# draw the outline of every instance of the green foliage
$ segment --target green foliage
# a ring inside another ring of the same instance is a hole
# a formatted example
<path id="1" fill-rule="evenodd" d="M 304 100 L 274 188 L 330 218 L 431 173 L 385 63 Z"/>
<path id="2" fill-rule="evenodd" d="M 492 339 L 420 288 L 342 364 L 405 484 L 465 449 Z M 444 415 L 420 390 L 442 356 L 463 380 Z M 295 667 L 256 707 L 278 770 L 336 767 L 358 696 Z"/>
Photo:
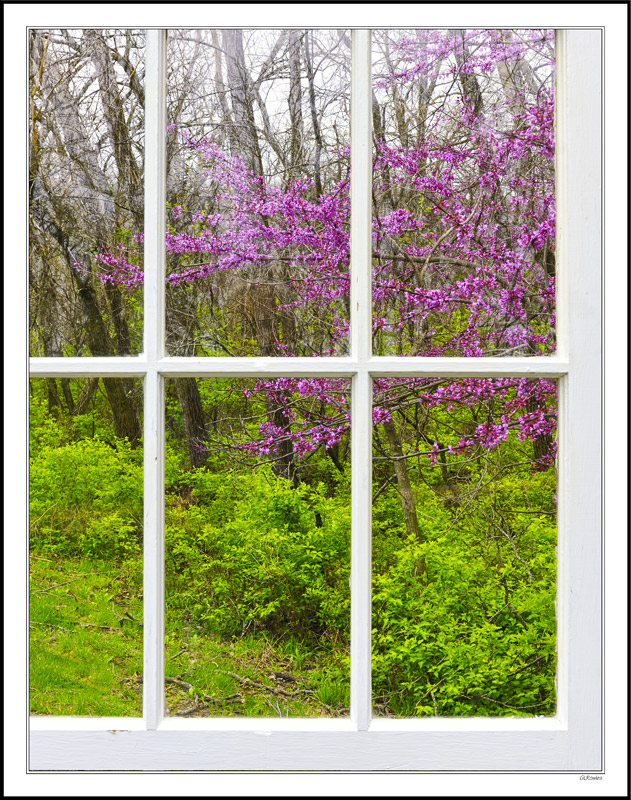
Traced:
<path id="1" fill-rule="evenodd" d="M 44 381 L 37 381 L 39 391 L 31 396 L 29 406 L 29 450 L 32 455 L 44 447 L 56 447 L 61 445 L 63 441 L 63 433 L 54 417 L 48 413 L 47 402 L 42 390 L 44 386 Z"/>
<path id="2" fill-rule="evenodd" d="M 44 445 L 30 462 L 30 492 L 31 544 L 34 550 L 48 550 L 67 555 L 96 555 L 124 557 L 132 552 L 140 552 L 143 478 L 142 453 L 132 449 L 125 441 L 118 441 L 116 449 L 98 440 L 82 440 L 57 448 Z"/>
<path id="3" fill-rule="evenodd" d="M 522 444 L 513 436 L 485 462 L 448 454 L 443 468 L 429 469 L 421 462 L 407 462 L 417 508 L 419 539 L 407 535 L 396 481 L 387 483 L 392 465 L 376 461 L 373 512 L 373 694 L 376 713 L 407 716 L 489 716 L 553 714 L 555 710 L 555 479 L 553 471 L 531 474 Z M 330 457 L 320 451 L 301 461 L 296 484 L 275 476 L 268 465 L 251 470 L 211 451 L 205 467 L 189 470 L 180 409 L 173 388 L 168 386 L 166 464 L 166 587 L 167 649 L 173 658 L 172 670 L 207 694 L 229 697 L 244 690 L 231 671 L 261 683 L 269 680 L 269 670 L 290 667 L 312 688 L 281 706 L 251 692 L 240 711 L 251 715 L 339 713 L 348 706 L 349 675 L 350 469 L 340 472 Z M 143 450 L 113 436 L 106 400 L 97 391 L 86 414 L 73 418 L 49 414 L 46 381 L 38 381 L 32 390 L 30 471 L 31 549 L 34 565 L 52 563 L 59 576 L 40 570 L 32 610 L 34 712 L 61 713 L 60 702 L 78 713 L 133 713 L 138 689 L 119 675 L 120 688 L 110 692 L 110 676 L 99 674 L 97 625 L 109 634 L 102 650 L 119 665 L 124 663 L 107 609 L 113 597 L 91 572 L 124 577 L 134 597 L 140 597 L 142 578 Z M 200 393 L 207 418 L 239 419 L 253 435 L 266 409 L 218 383 L 201 381 Z M 78 681 L 122 702 L 91 705 L 82 694 L 72 701 L 72 686 Z M 451 424 L 455 437 L 465 434 L 471 419 L 438 409 L 432 424 Z M 45 587 L 63 582 L 63 572 L 82 575 L 61 603 Z M 171 708 L 183 708 L 182 689 L 169 688 Z M 219 713 L 238 713 L 228 702 Z M 348 464 L 340 449 L 339 463 Z"/>
<path id="4" fill-rule="evenodd" d="M 248 630 L 300 631 L 304 635 L 321 635 L 326 632 L 329 638 L 347 637 L 349 613 L 350 513 L 348 506 L 326 496 L 323 483 L 314 488 L 303 484 L 295 488 L 287 481 L 264 471 L 229 475 L 198 471 L 192 474 L 193 496 L 199 502 L 187 509 L 171 508 L 167 516 L 166 551 L 169 594 L 174 606 L 183 606 L 210 630 L 225 635 L 241 635 Z"/>
<path id="5" fill-rule="evenodd" d="M 423 515 L 418 518 L 423 542 L 410 537 L 403 540 L 385 563 L 375 562 L 373 585 L 373 678 L 378 709 L 405 716 L 489 716 L 554 714 L 555 622 L 554 592 L 556 527 L 546 517 L 511 516 L 512 534 L 507 523 L 508 512 L 503 513 L 503 532 L 488 523 L 493 506 L 498 514 L 497 496 L 488 498 L 479 512 L 471 508 L 457 516 L 423 496 Z M 515 488 L 508 480 L 505 494 L 510 496 Z"/>

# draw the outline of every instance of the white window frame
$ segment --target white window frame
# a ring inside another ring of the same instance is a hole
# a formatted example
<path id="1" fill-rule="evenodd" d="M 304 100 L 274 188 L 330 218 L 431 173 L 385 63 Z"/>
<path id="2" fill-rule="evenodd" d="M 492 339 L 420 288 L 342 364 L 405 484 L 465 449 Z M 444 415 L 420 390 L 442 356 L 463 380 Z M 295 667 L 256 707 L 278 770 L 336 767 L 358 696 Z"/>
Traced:
<path id="1" fill-rule="evenodd" d="M 601 429 L 601 111 L 593 99 L 601 97 L 601 29 L 557 30 L 556 62 L 557 190 L 557 353 L 550 357 L 514 358 L 409 358 L 371 356 L 370 220 L 371 140 L 370 31 L 356 28 L 352 34 L 351 355 L 341 358 L 167 358 L 164 347 L 165 79 L 166 30 L 147 30 L 146 80 L 144 352 L 137 357 L 33 358 L 29 364 L 31 377 L 136 376 L 144 382 L 144 693 L 142 718 L 33 717 L 30 721 L 29 770 L 34 771 L 172 770 L 459 771 L 602 771 L 601 646 L 601 494 L 600 479 Z M 352 405 L 351 706 L 349 720 L 248 718 L 183 719 L 163 717 L 164 629 L 164 379 L 182 376 L 225 377 L 246 375 L 254 378 L 295 375 L 351 377 Z M 480 718 L 370 719 L 370 614 L 371 378 L 381 375 L 467 377 L 519 376 L 557 378 L 559 390 L 558 576 L 557 580 L 558 712 L 553 718 Z"/>

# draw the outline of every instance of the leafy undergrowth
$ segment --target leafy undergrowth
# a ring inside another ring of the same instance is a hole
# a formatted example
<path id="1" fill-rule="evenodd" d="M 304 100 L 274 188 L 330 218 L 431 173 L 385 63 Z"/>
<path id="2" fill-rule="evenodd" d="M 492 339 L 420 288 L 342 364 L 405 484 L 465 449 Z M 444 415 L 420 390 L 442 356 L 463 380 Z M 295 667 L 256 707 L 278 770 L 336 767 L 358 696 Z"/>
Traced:
<path id="1" fill-rule="evenodd" d="M 114 716 L 140 716 L 142 712 L 142 596 L 140 586 L 134 584 L 125 568 L 102 561 L 46 557 L 33 554 L 30 560 L 30 712 L 35 715 Z M 167 609 L 165 690 L 167 713 L 173 716 L 267 716 L 292 717 L 343 716 L 348 714 L 349 659 L 345 649 L 315 653 L 297 639 L 273 640 L 263 635 L 227 640 L 203 631 L 185 618 Z"/>
<path id="2" fill-rule="evenodd" d="M 349 703 L 350 539 L 350 471 L 341 474 L 324 456 L 310 460 L 311 482 L 294 485 L 265 466 L 257 471 L 221 469 L 217 463 L 185 472 L 177 470 L 178 453 L 167 448 L 165 522 L 166 705 L 171 716 L 347 716 Z M 463 481 L 457 501 L 445 500 L 441 476 L 416 487 L 418 534 L 408 535 L 398 493 L 385 472 L 376 481 L 373 505 L 372 570 L 372 685 L 376 715 L 408 717 L 548 716 L 555 713 L 556 631 L 555 606 L 555 473 L 504 475 L 505 467 L 521 459 L 518 442 L 496 462 L 497 479 L 487 487 L 484 471 Z M 122 442 L 115 448 L 95 438 L 58 446 L 54 422 L 35 426 L 31 460 L 31 701 L 34 714 L 139 716 L 142 704 L 142 454 Z"/>

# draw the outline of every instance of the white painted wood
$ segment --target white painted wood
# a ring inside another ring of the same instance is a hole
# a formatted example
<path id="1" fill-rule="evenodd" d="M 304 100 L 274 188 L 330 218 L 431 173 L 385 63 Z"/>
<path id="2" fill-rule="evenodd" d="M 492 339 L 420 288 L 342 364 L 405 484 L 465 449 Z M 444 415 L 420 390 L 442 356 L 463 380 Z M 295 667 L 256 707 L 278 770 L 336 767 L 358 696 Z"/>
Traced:
<path id="1" fill-rule="evenodd" d="M 149 366 L 144 381 L 144 526 L 143 575 L 143 713 L 148 729 L 155 729 L 161 721 L 164 711 L 164 444 L 165 437 L 164 379 L 154 367 Z M 148 30 L 146 35 L 145 122 L 145 218 L 144 347 L 150 366 L 164 355 L 165 329 L 165 226 L 166 190 L 166 30 Z"/>
<path id="2" fill-rule="evenodd" d="M 350 258 L 351 272 L 350 316 L 351 334 L 351 352 L 356 359 L 364 361 L 370 358 L 372 350 L 371 256 L 372 250 L 372 116 L 371 61 L 371 34 L 369 30 L 353 30 L 352 35 L 351 116 L 351 184 L 350 188 L 351 210 L 351 254 Z"/>
<path id="3" fill-rule="evenodd" d="M 113 730 L 140 731 L 146 730 L 146 724 L 143 717 L 67 717 L 44 716 L 31 716 L 29 722 L 30 732 L 39 731 L 109 731 Z"/>
<path id="4" fill-rule="evenodd" d="M 357 363 L 357 372 L 352 382 L 351 393 L 351 674 L 351 718 L 359 731 L 367 730 L 371 715 L 371 585 L 372 391 L 371 380 L 365 366 L 372 354 L 371 245 L 372 213 L 372 95 L 371 72 L 371 34 L 369 30 L 353 30 L 352 35 L 351 133 L 351 296 L 350 300 L 351 352 Z"/>
<path id="5" fill-rule="evenodd" d="M 143 612 L 143 715 L 149 729 L 156 729 L 164 714 L 164 491 L 164 446 L 165 434 L 164 411 L 164 379 L 153 369 L 146 375 L 144 383 L 144 488 Z"/>
<path id="6" fill-rule="evenodd" d="M 146 263 L 156 263 L 154 289 L 145 289 L 145 355 L 135 358 L 31 359 L 32 376 L 145 375 L 145 694 L 144 719 L 32 718 L 30 742 L 30 770 L 207 770 L 215 769 L 414 770 L 597 770 L 601 767 L 600 712 L 600 409 L 600 31 L 573 30 L 557 33 L 557 104 L 558 240 L 557 357 L 489 359 L 370 358 L 370 271 L 368 258 L 352 260 L 352 357 L 345 359 L 163 359 L 163 280 L 159 276 L 163 231 L 156 220 L 164 204 L 154 201 L 153 246 Z M 353 542 L 352 565 L 352 708 L 350 720 L 203 720 L 161 719 L 163 698 L 163 516 L 164 377 L 180 375 L 292 375 L 352 375 Z M 371 375 L 391 375 L 559 377 L 559 572 L 557 592 L 559 668 L 559 711 L 556 718 L 499 719 L 369 720 L 370 584 L 370 487 Z M 153 31 L 148 38 L 148 74 L 150 61 L 156 103 L 161 94 L 159 53 L 164 34 Z M 353 249 L 366 246 L 358 220 L 371 214 L 369 198 L 355 195 Z M 160 192 L 160 153 L 145 176 Z M 360 63 L 366 56 L 364 31 L 353 42 L 354 58 Z M 352 156 L 354 171 L 363 161 L 358 145 L 365 131 L 355 134 Z M 159 128 L 159 112 L 147 107 L 147 121 Z M 354 91 L 366 91 L 365 81 L 354 75 Z M 162 151 L 165 137 L 155 136 L 152 147 Z M 147 155 L 152 148 L 148 134 Z"/>
<path id="7" fill-rule="evenodd" d="M 476 731 L 463 732 L 451 730 L 430 733 L 415 731 L 341 731 L 283 732 L 266 730 L 262 719 L 260 731 L 199 730 L 183 731 L 101 732 L 39 731 L 31 734 L 31 764 L 37 764 L 37 769 L 86 770 L 284 770 L 397 771 L 420 770 L 437 771 L 544 770 L 576 769 L 569 757 L 567 732 L 558 730 Z"/>
<path id="8" fill-rule="evenodd" d="M 573 30 L 565 32 L 564 52 L 566 75 L 563 81 L 562 110 L 567 114 L 560 150 L 567 178 L 566 208 L 560 208 L 565 232 L 561 239 L 567 290 L 567 346 L 571 370 L 565 381 L 563 407 L 567 414 L 562 432 L 566 441 L 566 454 L 560 461 L 560 477 L 564 495 L 559 550 L 562 578 L 559 594 L 560 654 L 564 659 L 558 679 L 566 681 L 562 693 L 571 739 L 571 756 L 575 764 L 592 764 L 595 770 L 602 765 L 601 756 L 601 660 L 602 656 L 601 603 L 601 482 L 602 478 L 601 331 L 601 165 L 601 42 L 602 32 L 598 30 Z"/>
<path id="9" fill-rule="evenodd" d="M 556 642 L 557 660 L 556 676 L 557 718 L 567 726 L 568 712 L 569 662 L 568 658 L 569 624 L 568 606 L 571 590 L 568 566 L 568 553 L 572 546 L 569 534 L 567 510 L 568 504 L 572 502 L 567 470 L 564 456 L 570 449 L 568 418 L 568 392 L 567 377 L 557 381 L 557 485 L 556 489 L 557 501 L 557 556 L 556 601 L 555 606 L 557 622 Z"/>
<path id="10" fill-rule="evenodd" d="M 557 31 L 555 38 L 555 188 L 557 215 L 555 262 L 556 260 L 556 356 L 569 360 L 569 336 L 570 242 L 568 185 L 569 151 L 567 146 L 568 126 L 571 122 L 568 101 L 568 39 L 566 31 Z M 557 468 L 557 579 L 556 596 L 557 636 L 556 646 L 557 654 L 556 688 L 557 694 L 557 717 L 567 725 L 569 693 L 569 621 L 568 604 L 571 588 L 568 564 L 568 552 L 571 547 L 571 540 L 568 536 L 568 504 L 572 503 L 565 456 L 570 450 L 568 419 L 568 387 L 566 379 L 559 379 L 557 385 L 557 443 L 558 447 Z"/>
<path id="11" fill-rule="evenodd" d="M 555 357 L 515 358 L 481 358 L 385 357 L 373 357 L 366 365 L 372 375 L 412 376 L 417 375 L 455 377 L 496 377 L 509 376 L 538 377 L 558 377 L 568 373 L 568 362 Z"/>
<path id="12" fill-rule="evenodd" d="M 165 330 L 164 308 L 166 263 L 165 242 L 166 220 L 166 30 L 146 30 L 145 71 L 145 118 L 144 177 L 145 185 L 144 218 L 145 231 L 144 244 L 144 351 L 150 363 L 164 356 Z"/>
<path id="13" fill-rule="evenodd" d="M 187 731 L 198 730 L 268 732 L 293 732 L 308 733 L 325 731 L 330 732 L 348 732 L 357 730 L 354 723 L 349 717 L 341 718 L 269 717 L 263 718 L 243 717 L 186 718 L 182 717 L 165 717 L 157 730 L 164 731 Z"/>
<path id="14" fill-rule="evenodd" d="M 555 715 L 554 717 L 471 717 L 451 718 L 447 717 L 409 718 L 372 718 L 369 728 L 370 732 L 398 733 L 408 731 L 413 731 L 426 733 L 443 732 L 454 732 L 458 733 L 473 732 L 503 732 L 526 731 L 531 733 L 539 731 L 566 731 L 568 726 Z"/>
<path id="15" fill-rule="evenodd" d="M 372 499 L 372 381 L 366 370 L 362 370 L 353 378 L 352 387 L 351 420 L 352 429 L 351 436 L 351 716 L 359 731 L 368 729 L 371 713 L 371 543 Z"/>
<path id="16" fill-rule="evenodd" d="M 568 243 L 568 215 L 562 211 L 568 208 L 568 160 L 565 145 L 567 139 L 569 118 L 568 117 L 567 68 L 567 40 L 566 31 L 557 31 L 555 38 L 555 113 L 554 121 L 555 133 L 555 197 L 557 213 L 556 220 L 555 250 L 556 282 L 555 314 L 556 320 L 556 355 L 564 360 L 568 360 L 569 310 L 569 289 L 570 269 Z"/>
<path id="17" fill-rule="evenodd" d="M 357 730 L 355 723 L 349 718 L 291 718 L 269 717 L 264 718 L 236 717 L 195 718 L 165 717 L 156 729 L 167 732 L 202 730 L 206 731 L 295 732 L 305 733 L 321 731 L 336 732 L 348 732 Z M 438 731 L 472 732 L 479 731 L 560 731 L 568 729 L 558 718 L 519 718 L 450 718 L 443 717 L 418 719 L 408 718 L 395 719 L 375 718 L 370 721 L 368 728 L 369 732 L 399 733 L 409 731 L 428 733 Z M 64 730 L 68 731 L 85 730 L 101 731 L 146 730 L 146 725 L 142 717 L 58 717 L 36 716 L 31 718 L 31 731 Z"/>
<path id="18" fill-rule="evenodd" d="M 31 377 L 87 377 L 97 375 L 128 377 L 133 376 L 141 377 L 150 369 L 155 367 L 163 377 L 188 377 L 203 376 L 236 377 L 242 375 L 253 377 L 315 376 L 328 377 L 350 377 L 363 368 L 373 375 L 411 376 L 418 375 L 456 377 L 491 377 L 495 376 L 560 377 L 568 373 L 568 361 L 555 357 L 517 358 L 473 358 L 386 357 L 356 358 L 352 357 L 320 358 L 275 358 L 249 357 L 237 358 L 165 357 L 152 363 L 140 355 L 135 357 L 81 358 L 32 358 L 30 367 Z"/>
<path id="19" fill-rule="evenodd" d="M 186 377 L 205 376 L 236 377 L 242 375 L 261 377 L 309 376 L 350 377 L 356 372 L 357 364 L 356 360 L 346 357 L 323 358 L 287 357 L 244 357 L 240 358 L 226 357 L 207 358 L 189 357 L 169 357 L 161 360 L 158 367 L 163 375 L 169 377 Z"/>
<path id="20" fill-rule="evenodd" d="M 56 377 L 60 376 L 71 378 L 92 377 L 101 375 L 112 377 L 143 377 L 147 368 L 147 363 L 144 357 L 130 357 L 77 357 L 70 358 L 36 357 L 30 358 L 29 365 L 30 376 L 34 378 Z"/>

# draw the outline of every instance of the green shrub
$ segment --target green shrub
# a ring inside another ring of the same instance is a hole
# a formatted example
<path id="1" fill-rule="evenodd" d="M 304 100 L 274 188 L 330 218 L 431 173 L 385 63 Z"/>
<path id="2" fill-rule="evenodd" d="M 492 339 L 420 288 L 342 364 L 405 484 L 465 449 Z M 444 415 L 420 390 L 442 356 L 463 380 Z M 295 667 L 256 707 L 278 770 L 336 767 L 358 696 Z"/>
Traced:
<path id="1" fill-rule="evenodd" d="M 183 509 L 173 509 L 168 513 L 166 533 L 167 579 L 171 604 L 183 605 L 211 630 L 226 635 L 240 635 L 247 631 L 263 629 L 279 632 L 292 630 L 321 636 L 327 629 L 331 636 L 348 635 L 349 612 L 350 530 L 350 509 L 348 504 L 326 497 L 324 486 L 293 488 L 290 482 L 263 471 L 232 475 L 210 475 L 199 471 L 193 477 L 195 498 L 203 504 Z"/>
<path id="2" fill-rule="evenodd" d="M 143 481 L 142 450 L 132 448 L 125 442 L 118 439 L 116 449 L 100 440 L 88 439 L 57 447 L 43 446 L 30 462 L 30 499 L 31 547 L 36 550 L 41 548 L 64 555 L 78 555 L 124 557 L 141 550 Z"/>
<path id="3" fill-rule="evenodd" d="M 488 526 L 491 499 L 487 499 L 479 514 L 472 510 L 455 521 L 447 511 L 434 507 L 432 523 L 423 529 L 424 516 L 419 514 L 419 524 L 427 540 L 421 543 L 411 538 L 402 541 L 382 569 L 376 564 L 373 582 L 373 676 L 375 697 L 396 715 L 456 715 L 487 716 L 552 714 L 555 710 L 555 528 L 548 517 L 511 516 L 511 525 L 522 533 L 511 542 Z"/>

